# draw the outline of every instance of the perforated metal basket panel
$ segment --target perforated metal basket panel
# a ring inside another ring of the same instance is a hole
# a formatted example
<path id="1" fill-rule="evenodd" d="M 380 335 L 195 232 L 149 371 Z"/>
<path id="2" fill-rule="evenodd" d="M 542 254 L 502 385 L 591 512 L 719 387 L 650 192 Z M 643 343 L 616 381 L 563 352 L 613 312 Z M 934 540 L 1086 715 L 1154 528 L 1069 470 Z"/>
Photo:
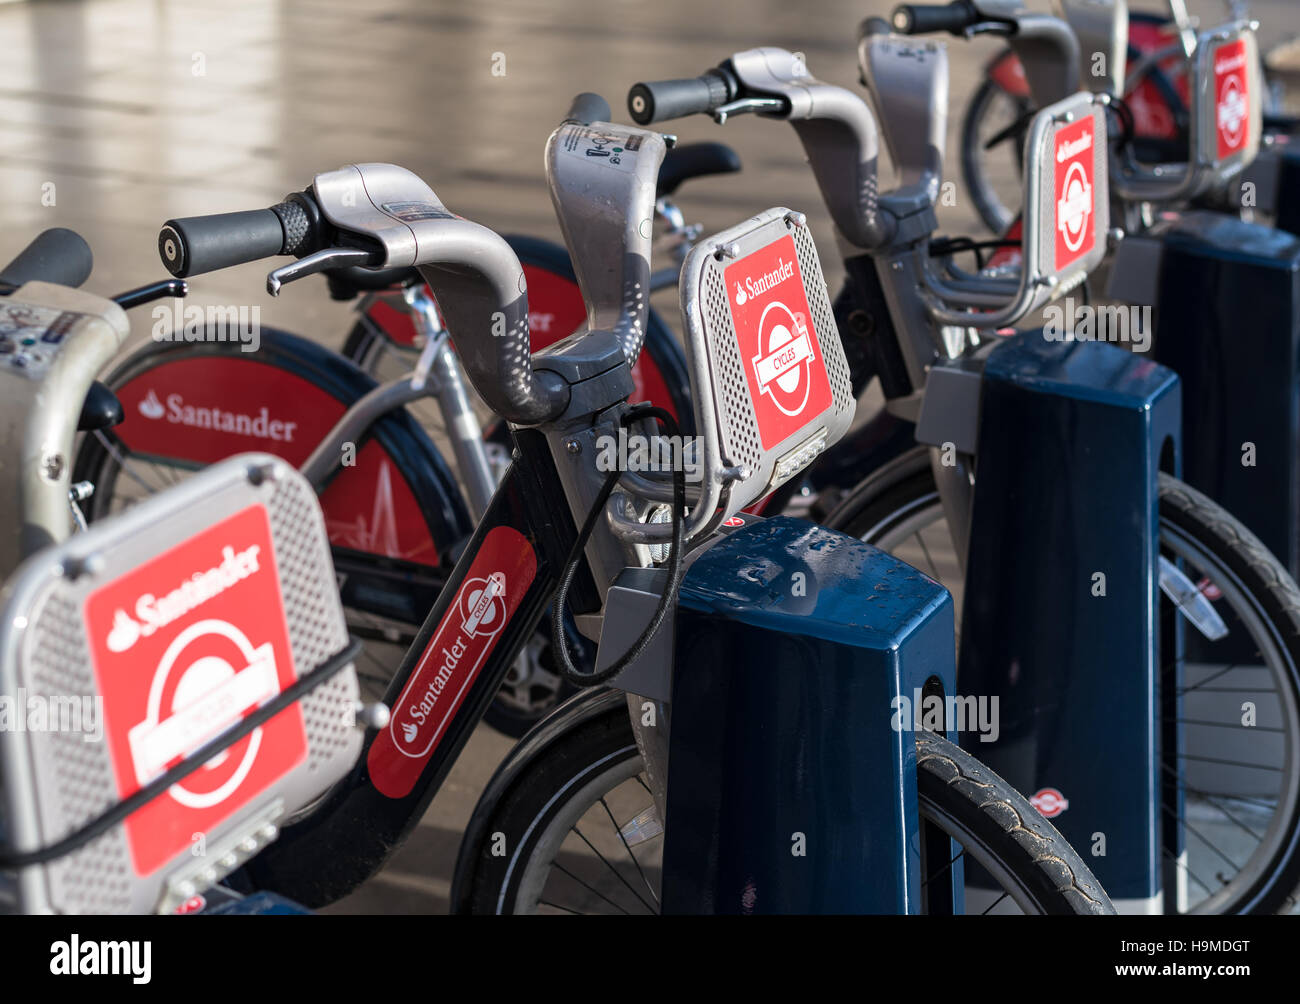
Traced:
<path id="1" fill-rule="evenodd" d="M 855 409 L 849 374 L 814 241 L 800 214 L 776 207 L 696 245 L 683 267 L 682 294 L 698 428 L 703 438 L 706 471 L 730 470 L 729 489 L 712 495 L 727 516 L 747 506 L 796 474 L 847 430 Z"/>
<path id="2" fill-rule="evenodd" d="M 1028 138 L 1030 156 L 1027 162 L 1038 165 L 1037 172 L 1026 175 L 1026 205 L 1037 209 L 1025 217 L 1026 238 L 1033 242 L 1035 253 L 1030 264 L 1052 296 L 1059 296 L 1079 285 L 1106 255 L 1109 224 L 1109 186 L 1106 118 L 1102 106 L 1095 103 L 1092 95 L 1079 94 L 1040 112 Z"/>
<path id="3" fill-rule="evenodd" d="M 49 701 L 100 697 L 85 620 L 87 598 L 125 571 L 167 553 L 225 515 L 264 506 L 284 608 L 284 623 L 296 677 L 300 677 L 345 647 L 348 639 L 322 516 L 310 486 L 290 467 L 266 455 L 249 455 L 228 460 L 33 559 L 14 577 L 0 630 L 0 691 Z M 0 733 L 0 765 L 4 767 L 5 830 L 21 850 L 48 846 L 93 819 L 119 800 L 111 743 L 86 740 L 86 732 L 54 730 Z M 349 770 L 360 750 L 362 736 L 350 723 L 359 688 L 350 666 L 311 692 L 299 703 L 307 753 L 293 769 L 204 832 L 203 846 L 215 853 L 264 830 L 268 818 L 279 822 L 315 799 Z M 170 885 L 205 865 L 185 848 L 142 877 L 134 868 L 125 829 L 118 825 L 80 850 L 49 864 L 25 869 L 17 882 L 19 908 L 74 913 L 142 912 L 157 909 Z M 91 557 L 90 570 L 72 580 L 61 572 Z M 246 473 L 255 466 L 275 474 L 253 485 Z"/>
<path id="4" fill-rule="evenodd" d="M 1262 131 L 1262 114 L 1266 96 L 1260 70 L 1257 37 L 1247 21 L 1200 34 L 1198 42 L 1195 123 L 1196 156 L 1198 163 L 1212 169 L 1222 180 L 1230 177 L 1253 160 L 1258 152 Z"/>

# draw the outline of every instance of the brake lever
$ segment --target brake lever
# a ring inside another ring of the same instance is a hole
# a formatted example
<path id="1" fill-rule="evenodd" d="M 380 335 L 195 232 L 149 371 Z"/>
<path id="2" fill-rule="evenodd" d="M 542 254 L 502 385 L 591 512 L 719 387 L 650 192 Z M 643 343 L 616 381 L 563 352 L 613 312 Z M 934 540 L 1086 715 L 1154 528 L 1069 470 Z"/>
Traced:
<path id="1" fill-rule="evenodd" d="M 784 99 L 776 98 L 763 98 L 749 97 L 735 100 L 719 107 L 710 114 L 715 122 L 720 125 L 725 123 L 729 117 L 746 113 L 757 113 L 782 114 L 788 111 L 788 104 Z"/>
<path id="2" fill-rule="evenodd" d="M 277 296 L 283 285 L 301 278 L 333 269 L 351 266 L 373 267 L 382 265 L 384 256 L 380 249 L 368 250 L 359 248 L 331 247 L 319 251 L 271 271 L 267 277 L 267 291 L 272 296 Z"/>
<path id="3" fill-rule="evenodd" d="M 1015 34 L 1015 24 L 1011 22 L 991 20 L 975 24 L 963 29 L 963 35 L 968 41 L 979 35 L 988 34 L 1009 37 Z"/>
<path id="4" fill-rule="evenodd" d="M 125 311 L 155 300 L 170 297 L 184 298 L 188 292 L 188 284 L 185 280 L 172 279 L 153 283 L 119 294 L 111 299 Z"/>

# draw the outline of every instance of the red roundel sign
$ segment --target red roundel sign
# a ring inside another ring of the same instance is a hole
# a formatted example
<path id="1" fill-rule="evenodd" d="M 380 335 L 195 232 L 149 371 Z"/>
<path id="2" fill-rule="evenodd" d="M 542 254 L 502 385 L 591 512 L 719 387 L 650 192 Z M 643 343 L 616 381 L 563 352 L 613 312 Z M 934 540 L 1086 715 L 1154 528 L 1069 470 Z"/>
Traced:
<path id="1" fill-rule="evenodd" d="M 1029 798 L 1031 805 L 1045 818 L 1054 818 L 1069 808 L 1069 802 L 1059 790 L 1052 787 L 1044 787 Z"/>
<path id="2" fill-rule="evenodd" d="M 1095 156 L 1094 145 L 1096 141 L 1094 120 L 1090 115 L 1056 132 L 1053 142 L 1053 154 L 1055 165 L 1055 247 L 1054 270 L 1062 271 L 1091 252 L 1095 246 L 1094 226 L 1095 204 L 1094 172 Z"/>
<path id="3" fill-rule="evenodd" d="M 1217 138 L 1217 154 L 1220 159 L 1233 155 L 1244 148 L 1249 130 L 1250 107 L 1246 42 L 1242 38 L 1221 47 L 1214 54 L 1215 115 Z"/>
<path id="4" fill-rule="evenodd" d="M 296 680 L 267 513 L 262 505 L 252 505 L 92 592 L 85 601 L 84 612 L 96 682 L 104 703 L 104 727 L 120 798 L 126 798 L 271 699 Z M 147 876 L 300 764 L 308 753 L 301 708 L 295 703 L 126 819 L 125 830 L 136 874 Z"/>
<path id="5" fill-rule="evenodd" d="M 793 238 L 788 235 L 727 266 L 724 272 L 731 315 L 764 450 L 775 447 L 830 407 L 832 394 L 824 363 L 820 357 Z"/>

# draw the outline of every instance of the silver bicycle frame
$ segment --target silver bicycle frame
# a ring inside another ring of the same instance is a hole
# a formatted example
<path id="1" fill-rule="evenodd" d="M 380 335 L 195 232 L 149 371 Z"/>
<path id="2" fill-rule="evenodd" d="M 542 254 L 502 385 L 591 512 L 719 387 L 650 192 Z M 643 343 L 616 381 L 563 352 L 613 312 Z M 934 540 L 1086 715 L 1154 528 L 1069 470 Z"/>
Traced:
<path id="1" fill-rule="evenodd" d="M 88 292 L 43 282 L 29 282 L 7 297 L 0 298 L 0 327 L 10 350 L 0 357 L 0 467 L 9 483 L 0 496 L 0 577 L 6 576 L 25 558 L 45 546 L 65 540 L 74 529 L 70 498 L 70 472 L 78 419 L 94 378 L 120 348 L 130 331 L 126 315 L 117 304 Z"/>

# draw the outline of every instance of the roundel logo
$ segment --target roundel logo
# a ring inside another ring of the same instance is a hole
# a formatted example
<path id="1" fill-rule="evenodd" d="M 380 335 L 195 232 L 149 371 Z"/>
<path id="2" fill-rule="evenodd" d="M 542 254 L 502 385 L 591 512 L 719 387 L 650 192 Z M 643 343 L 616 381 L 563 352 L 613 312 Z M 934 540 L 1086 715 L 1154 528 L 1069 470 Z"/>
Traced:
<path id="1" fill-rule="evenodd" d="M 1092 212 L 1092 191 L 1084 167 L 1077 161 L 1069 166 L 1064 187 L 1064 195 L 1058 204 L 1057 215 L 1058 226 L 1069 251 L 1077 251 L 1085 238 L 1087 224 Z"/>
<path id="2" fill-rule="evenodd" d="M 142 787 L 214 734 L 237 720 L 242 712 L 272 699 L 280 691 L 274 648 L 270 643 L 254 646 L 238 627 L 222 619 L 198 621 L 183 630 L 168 646 L 151 681 L 144 720 L 132 727 L 128 734 L 137 781 Z M 171 797 L 188 808 L 203 809 L 219 805 L 238 789 L 251 771 L 263 741 L 263 730 L 258 728 L 170 789 Z"/>
<path id="3" fill-rule="evenodd" d="M 1059 815 L 1068 809 L 1070 803 L 1059 790 L 1051 787 L 1044 787 L 1029 798 L 1031 805 L 1044 817 L 1050 819 Z"/>
<path id="4" fill-rule="evenodd" d="M 1094 119 L 1090 115 L 1056 132 L 1054 142 L 1055 180 L 1055 270 L 1061 271 L 1089 253 L 1095 245 L 1093 218 L 1095 210 L 1095 193 L 1093 180 L 1095 131 Z"/>
<path id="5" fill-rule="evenodd" d="M 824 362 L 820 358 L 793 237 L 788 234 L 729 265 L 724 274 L 732 320 L 763 447 L 770 450 L 818 419 L 831 404 L 832 396 Z"/>
<path id="6" fill-rule="evenodd" d="M 773 403 L 783 414 L 793 417 L 801 415 L 808 402 L 812 382 L 810 375 L 815 357 L 811 337 L 803 315 L 795 315 L 783 302 L 775 301 L 765 307 L 759 322 L 759 351 L 751 360 L 760 393 L 770 395 Z"/>
<path id="7" fill-rule="evenodd" d="M 1227 144 L 1234 147 L 1240 145 L 1248 110 L 1243 85 L 1239 76 L 1235 74 L 1227 79 L 1217 110 L 1218 126 Z"/>
<path id="8" fill-rule="evenodd" d="M 1215 107 L 1218 158 L 1227 157 L 1243 148 L 1247 135 L 1250 110 L 1247 76 L 1247 56 L 1245 39 L 1221 47 L 1214 55 Z"/>
<path id="9" fill-rule="evenodd" d="M 506 619 L 505 595 L 506 591 L 506 577 L 500 572 L 494 571 L 486 577 L 467 580 L 459 596 L 464 632 L 471 637 L 483 636 L 491 637 L 499 631 Z"/>

